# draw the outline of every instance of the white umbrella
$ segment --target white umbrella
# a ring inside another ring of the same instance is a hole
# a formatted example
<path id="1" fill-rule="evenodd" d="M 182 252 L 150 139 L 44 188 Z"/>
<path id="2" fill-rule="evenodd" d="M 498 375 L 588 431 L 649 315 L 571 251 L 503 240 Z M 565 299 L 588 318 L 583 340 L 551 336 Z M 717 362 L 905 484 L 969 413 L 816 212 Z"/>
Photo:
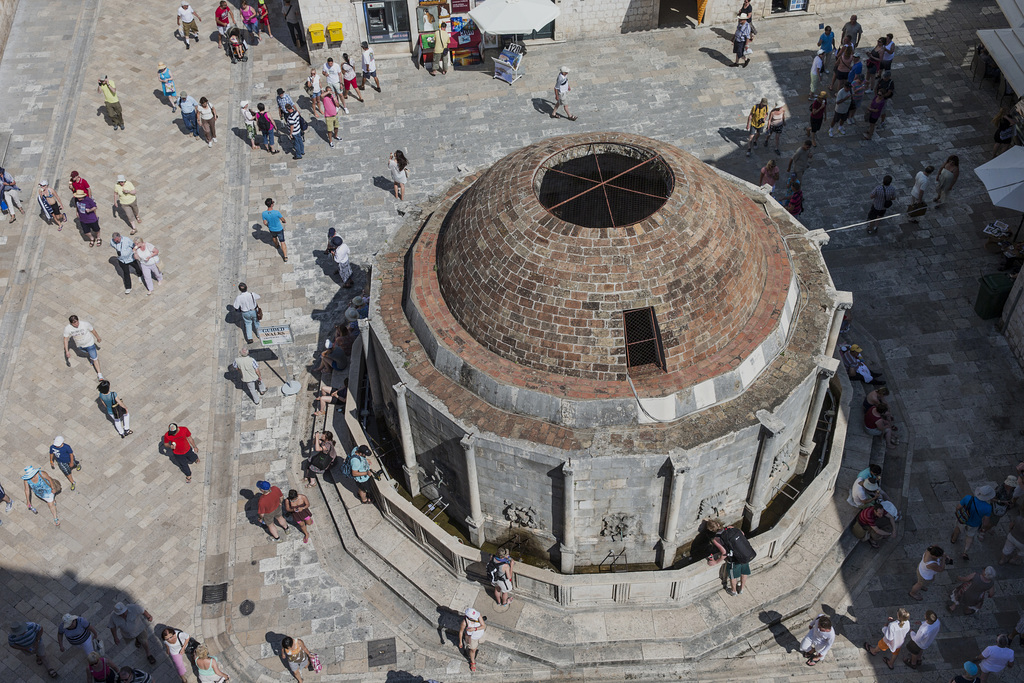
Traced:
<path id="1" fill-rule="evenodd" d="M 529 34 L 542 28 L 557 18 L 560 13 L 559 8 L 549 0 L 487 0 L 469 12 L 469 16 L 481 30 L 492 35 Z"/>
<path id="2" fill-rule="evenodd" d="M 976 168 L 975 173 L 983 182 L 993 204 L 997 206 L 1024 212 L 1024 147 L 1014 146 L 994 159 Z"/>

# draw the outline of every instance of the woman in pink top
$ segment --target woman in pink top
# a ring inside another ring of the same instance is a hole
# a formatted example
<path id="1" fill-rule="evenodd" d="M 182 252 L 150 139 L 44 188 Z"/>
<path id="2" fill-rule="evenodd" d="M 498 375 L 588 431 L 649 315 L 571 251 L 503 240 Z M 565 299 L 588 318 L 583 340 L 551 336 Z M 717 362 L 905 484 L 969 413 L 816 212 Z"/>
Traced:
<path id="1" fill-rule="evenodd" d="M 322 97 L 321 101 L 327 129 L 327 134 L 329 146 L 333 148 L 335 140 L 341 139 L 338 135 L 338 109 L 334 94 L 331 89 L 325 89 L 322 93 Z"/>

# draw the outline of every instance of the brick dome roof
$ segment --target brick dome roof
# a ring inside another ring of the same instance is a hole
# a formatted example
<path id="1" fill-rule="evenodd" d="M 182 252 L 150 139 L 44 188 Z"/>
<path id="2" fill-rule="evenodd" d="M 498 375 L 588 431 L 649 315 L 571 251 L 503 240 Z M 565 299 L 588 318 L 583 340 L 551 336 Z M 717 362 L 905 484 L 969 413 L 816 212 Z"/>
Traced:
<path id="1" fill-rule="evenodd" d="M 730 182 L 690 154 L 652 139 L 620 133 L 598 133 L 554 137 L 518 150 L 497 162 L 462 194 L 444 222 L 436 248 L 436 276 L 440 294 L 458 325 L 484 348 L 524 369 L 601 382 L 624 382 L 628 374 L 625 311 L 653 308 L 663 353 L 645 374 L 644 385 L 663 380 L 666 391 L 640 392 L 659 395 L 734 368 L 753 352 L 778 325 L 790 287 L 791 270 L 780 234 L 761 208 Z"/>

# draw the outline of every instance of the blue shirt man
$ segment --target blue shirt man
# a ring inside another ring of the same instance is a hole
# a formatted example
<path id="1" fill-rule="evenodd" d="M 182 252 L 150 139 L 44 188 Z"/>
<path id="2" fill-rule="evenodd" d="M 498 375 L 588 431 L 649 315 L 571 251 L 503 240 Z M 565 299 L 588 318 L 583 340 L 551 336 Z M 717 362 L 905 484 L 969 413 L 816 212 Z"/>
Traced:
<path id="1" fill-rule="evenodd" d="M 262 212 L 262 218 L 265 222 L 269 231 L 274 233 L 283 231 L 282 216 L 281 212 L 275 209 L 269 209 Z"/>
<path id="2" fill-rule="evenodd" d="M 182 114 L 183 120 L 188 131 L 192 133 L 194 137 L 199 137 L 196 109 L 198 106 L 198 102 L 184 91 L 179 94 L 178 105 Z"/>
<path id="3" fill-rule="evenodd" d="M 858 74 L 862 74 L 864 69 L 863 64 L 859 56 L 854 56 L 854 62 L 848 74 L 847 78 L 848 82 L 853 83 L 855 78 Z"/>
<path id="4" fill-rule="evenodd" d="M 830 53 L 834 51 L 834 44 L 835 34 L 831 31 L 831 27 L 826 27 L 824 33 L 819 38 L 818 44 L 820 48 L 826 52 L 826 54 Z"/>

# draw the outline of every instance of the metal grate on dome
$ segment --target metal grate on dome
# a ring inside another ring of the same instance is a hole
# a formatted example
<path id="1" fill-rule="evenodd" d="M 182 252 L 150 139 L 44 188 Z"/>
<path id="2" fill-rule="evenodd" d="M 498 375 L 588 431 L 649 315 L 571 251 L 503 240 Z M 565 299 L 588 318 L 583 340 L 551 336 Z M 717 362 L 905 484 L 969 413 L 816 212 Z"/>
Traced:
<path id="1" fill-rule="evenodd" d="M 625 310 L 623 314 L 627 368 L 630 373 L 635 375 L 638 371 L 660 369 L 665 371 L 665 357 L 655 312 L 651 306 L 647 308 Z"/>
<path id="2" fill-rule="evenodd" d="M 655 152 L 637 147 L 611 143 L 574 146 L 552 156 L 542 167 L 535 184 L 539 202 L 554 215 L 567 222 L 589 228 L 611 228 L 635 224 L 650 216 L 664 205 L 673 190 L 673 176 L 663 158 Z"/>

